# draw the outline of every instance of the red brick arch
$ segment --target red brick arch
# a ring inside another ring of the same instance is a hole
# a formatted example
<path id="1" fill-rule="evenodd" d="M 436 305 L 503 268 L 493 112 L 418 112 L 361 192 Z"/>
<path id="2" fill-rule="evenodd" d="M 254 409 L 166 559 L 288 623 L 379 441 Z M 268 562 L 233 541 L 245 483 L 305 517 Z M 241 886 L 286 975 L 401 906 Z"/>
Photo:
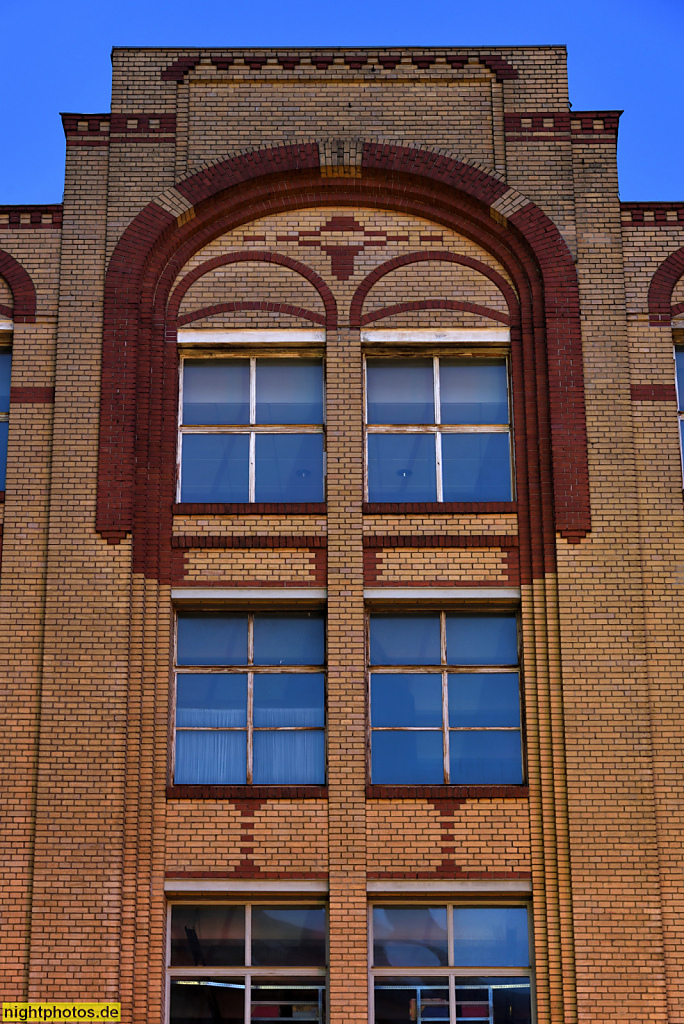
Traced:
<path id="1" fill-rule="evenodd" d="M 3 315 L 8 316 L 16 323 L 35 323 L 36 309 L 36 291 L 31 277 L 21 264 L 12 255 L 0 249 L 0 276 L 4 278 L 12 291 L 14 304 L 12 309 L 3 305 L 0 311 Z"/>
<path id="2" fill-rule="evenodd" d="M 677 283 L 684 274 L 684 246 L 670 255 L 660 266 L 652 278 L 648 291 L 649 322 L 651 326 L 660 326 L 671 322 L 673 315 L 677 315 L 671 307 L 672 294 Z"/>
<path id="3" fill-rule="evenodd" d="M 512 363 L 519 509 L 521 513 L 521 551 L 527 552 L 521 569 L 523 580 L 539 576 L 555 567 L 555 531 L 576 542 L 590 529 L 590 521 L 578 285 L 571 256 L 555 225 L 532 202 L 521 206 L 507 218 L 491 216 L 491 206 L 509 190 L 504 182 L 480 169 L 433 151 L 365 143 L 359 178 L 322 177 L 316 144 L 291 145 L 241 155 L 201 171 L 175 186 L 193 208 L 193 217 L 175 217 L 154 201 L 144 208 L 123 234 L 111 258 L 106 277 L 100 433 L 97 528 L 113 544 L 132 531 L 134 569 L 161 580 L 172 580 L 171 533 L 174 486 L 177 402 L 177 359 L 174 332 L 167 331 L 170 295 L 182 269 L 197 252 L 218 236 L 265 215 L 315 207 L 361 207 L 387 210 L 430 220 L 473 240 L 491 254 L 513 281 L 517 299 L 511 319 Z"/>
<path id="4" fill-rule="evenodd" d="M 467 312 L 494 320 L 510 327 L 511 317 L 493 309 L 476 304 L 457 300 L 442 299 L 438 298 L 403 302 L 379 309 L 361 316 L 360 326 L 363 327 L 373 322 L 387 318 L 403 312 L 433 309 L 440 309 Z"/>

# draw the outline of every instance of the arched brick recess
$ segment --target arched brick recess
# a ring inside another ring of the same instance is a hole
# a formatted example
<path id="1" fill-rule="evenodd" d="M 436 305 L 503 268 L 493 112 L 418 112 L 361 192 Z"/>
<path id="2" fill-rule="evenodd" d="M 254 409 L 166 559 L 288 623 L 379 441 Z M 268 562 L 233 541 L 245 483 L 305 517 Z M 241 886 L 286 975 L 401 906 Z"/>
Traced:
<path id="1" fill-rule="evenodd" d="M 36 291 L 30 276 L 21 264 L 7 252 L 0 250 L 0 274 L 5 280 L 11 289 L 14 302 L 13 309 L 4 306 L 0 312 L 14 320 L 15 323 L 35 323 L 36 309 Z"/>
<path id="2" fill-rule="evenodd" d="M 660 326 L 671 322 L 673 315 L 678 315 L 671 307 L 672 295 L 677 283 L 684 274 L 684 246 L 668 257 L 660 266 L 652 278 L 648 294 L 649 320 L 650 326 Z"/>

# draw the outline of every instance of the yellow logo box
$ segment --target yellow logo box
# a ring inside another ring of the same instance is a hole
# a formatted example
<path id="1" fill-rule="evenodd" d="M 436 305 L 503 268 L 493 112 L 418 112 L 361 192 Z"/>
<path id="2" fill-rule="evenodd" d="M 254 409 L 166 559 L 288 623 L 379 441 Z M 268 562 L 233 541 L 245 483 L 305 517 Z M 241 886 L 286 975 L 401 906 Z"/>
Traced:
<path id="1" fill-rule="evenodd" d="M 31 1021 L 66 1022 L 70 1023 L 97 1021 L 121 1022 L 121 1004 L 117 1002 L 23 1002 L 19 1003 L 4 1003 L 2 1007 L 2 1022 L 27 1022 Z"/>

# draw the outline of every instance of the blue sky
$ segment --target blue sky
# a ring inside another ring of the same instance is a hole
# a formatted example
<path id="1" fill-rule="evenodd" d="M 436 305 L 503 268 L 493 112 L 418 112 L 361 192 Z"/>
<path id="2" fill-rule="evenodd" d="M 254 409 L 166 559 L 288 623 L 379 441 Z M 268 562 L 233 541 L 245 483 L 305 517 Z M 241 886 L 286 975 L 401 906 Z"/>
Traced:
<path id="1" fill-rule="evenodd" d="M 479 0 L 349 0 L 336 4 L 328 0 L 259 0 L 259 4 L 233 0 L 99 0 L 5 0 L 2 62 L 5 100 L 0 109 L 0 136 L 4 142 L 0 171 L 0 203 L 44 203 L 61 201 L 65 145 L 58 111 L 97 112 L 109 110 L 111 46 L 365 46 L 384 45 L 449 46 L 563 44 L 568 46 L 571 101 L 575 109 L 623 109 L 618 156 L 622 200 L 684 200 L 684 111 L 681 64 L 681 42 L 684 37 L 684 0 L 516 0 Z"/>

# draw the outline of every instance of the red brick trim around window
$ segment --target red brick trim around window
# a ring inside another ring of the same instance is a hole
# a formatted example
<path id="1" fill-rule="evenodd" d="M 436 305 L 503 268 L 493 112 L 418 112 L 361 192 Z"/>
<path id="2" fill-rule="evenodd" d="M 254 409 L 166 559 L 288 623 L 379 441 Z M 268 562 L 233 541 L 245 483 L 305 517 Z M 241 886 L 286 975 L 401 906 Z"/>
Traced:
<path id="1" fill-rule="evenodd" d="M 651 326 L 657 326 L 670 325 L 674 313 L 671 307 L 672 294 L 675 286 L 684 274 L 684 246 L 673 253 L 663 262 L 655 273 L 651 281 L 648 294 L 649 316 L 649 322 Z"/>
<path id="2" fill-rule="evenodd" d="M 12 255 L 0 249 L 0 274 L 5 280 L 11 289 L 13 297 L 13 308 L 10 315 L 15 323 L 34 323 L 36 316 L 36 292 L 31 277 L 21 264 Z"/>
<path id="3" fill-rule="evenodd" d="M 493 309 L 472 303 L 455 300 L 443 299 L 426 299 L 424 300 L 398 303 L 392 306 L 382 308 L 366 314 L 361 317 L 360 327 L 363 327 L 371 323 L 403 312 L 426 309 L 447 309 L 468 312 L 497 321 L 509 326 L 511 321 L 509 316 Z"/>
<path id="4" fill-rule="evenodd" d="M 10 402 L 12 405 L 19 404 L 50 404 L 54 403 L 55 397 L 55 391 L 54 387 L 11 386 L 10 391 Z"/>
<path id="5" fill-rule="evenodd" d="M 668 401 L 677 402 L 677 397 L 675 384 L 634 384 L 631 387 L 631 400 L 637 402 L 642 402 L 646 401 L 651 402 Z"/>
<path id="6" fill-rule="evenodd" d="M 12 319 L 13 315 L 13 311 L 12 307 L 0 303 L 0 315 L 9 318 L 7 319 Z"/>

